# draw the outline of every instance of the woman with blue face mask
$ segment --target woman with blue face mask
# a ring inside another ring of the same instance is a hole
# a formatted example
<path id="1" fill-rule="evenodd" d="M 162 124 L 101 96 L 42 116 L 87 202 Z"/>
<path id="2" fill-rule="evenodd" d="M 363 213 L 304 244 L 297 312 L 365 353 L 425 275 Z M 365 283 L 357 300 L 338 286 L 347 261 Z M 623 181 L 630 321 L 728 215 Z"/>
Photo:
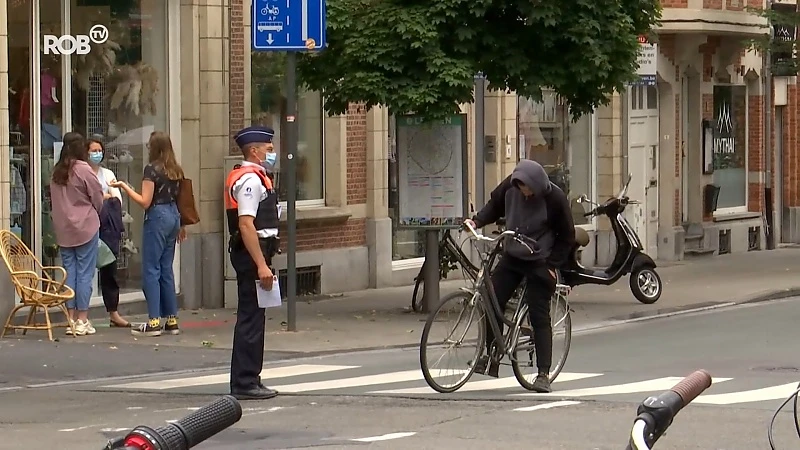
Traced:
<path id="1" fill-rule="evenodd" d="M 101 222 L 100 237 L 109 247 L 117 258 L 119 255 L 119 251 L 123 228 L 121 203 L 122 197 L 119 189 L 110 186 L 110 182 L 116 179 L 114 172 L 107 168 L 99 166 L 105 155 L 105 148 L 100 140 L 88 139 L 89 164 L 97 176 L 103 189 L 104 208 L 101 212 Z M 117 259 L 112 263 L 99 269 L 99 279 L 103 300 L 110 317 L 110 327 L 131 327 L 131 323 L 121 317 L 118 311 L 120 289 L 117 277 Z"/>

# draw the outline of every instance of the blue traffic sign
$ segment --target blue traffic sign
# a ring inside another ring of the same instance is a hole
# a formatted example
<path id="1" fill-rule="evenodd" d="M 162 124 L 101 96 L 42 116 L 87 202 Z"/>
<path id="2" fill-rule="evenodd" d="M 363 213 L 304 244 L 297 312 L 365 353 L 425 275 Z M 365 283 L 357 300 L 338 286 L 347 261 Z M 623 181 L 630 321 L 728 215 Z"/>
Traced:
<path id="1" fill-rule="evenodd" d="M 321 50 L 325 47 L 326 29 L 326 13 L 325 0 L 252 0 L 252 46 L 254 50 L 263 51 L 298 51 Z"/>

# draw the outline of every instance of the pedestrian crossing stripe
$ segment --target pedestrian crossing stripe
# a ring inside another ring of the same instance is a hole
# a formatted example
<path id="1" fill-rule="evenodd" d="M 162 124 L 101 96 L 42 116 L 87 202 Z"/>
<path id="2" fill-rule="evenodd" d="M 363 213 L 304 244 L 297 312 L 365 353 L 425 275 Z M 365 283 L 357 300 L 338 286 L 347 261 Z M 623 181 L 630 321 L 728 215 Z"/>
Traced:
<path id="1" fill-rule="evenodd" d="M 107 386 L 109 388 L 155 390 L 162 390 L 221 384 L 228 384 L 230 379 L 230 373 L 212 375 L 180 378 L 168 380 L 141 382 L 137 382 Z M 317 365 L 295 365 L 293 366 L 263 368 L 261 374 L 262 381 L 290 377 L 319 374 L 349 369 L 359 368 L 359 366 Z"/>
<path id="2" fill-rule="evenodd" d="M 328 391 L 406 383 L 424 382 L 422 371 L 418 369 L 354 376 L 348 376 L 348 371 L 365 368 L 357 365 L 328 365 L 301 364 L 288 366 L 267 366 L 261 373 L 262 381 L 280 392 L 289 393 L 298 393 Z M 625 383 L 562 390 L 547 394 L 526 392 L 518 393 L 510 392 L 503 395 L 512 398 L 564 399 L 590 397 L 605 397 L 615 395 L 657 393 L 671 388 L 683 377 L 662 377 Z M 713 405 L 726 405 L 785 399 L 797 389 L 797 382 L 733 392 L 716 393 L 710 392 L 699 396 L 693 403 Z M 148 390 L 161 391 L 219 385 L 227 385 L 231 376 L 227 373 L 208 375 L 203 375 L 116 384 L 102 386 L 107 389 Z M 473 379 L 458 390 L 457 393 L 490 391 L 519 388 L 518 382 L 513 376 L 494 379 Z M 423 383 L 421 387 L 368 390 L 362 394 L 389 395 L 441 395 Z M 562 372 L 553 383 L 557 385 L 582 380 L 601 380 L 605 373 Z M 323 374 L 325 379 L 276 385 L 276 381 Z M 714 377 L 712 389 L 718 384 L 731 382 L 734 378 Z M 451 375 L 465 372 L 462 370 L 450 371 L 444 374 Z M 434 373 L 434 377 L 443 375 Z"/>
<path id="3" fill-rule="evenodd" d="M 502 389 L 518 387 L 519 383 L 514 376 L 502 378 L 469 382 L 459 389 L 458 392 L 469 392 Z M 390 390 L 371 391 L 370 394 L 399 394 L 406 395 L 425 394 L 436 393 L 432 388 L 427 386 L 419 388 L 413 388 Z M 573 381 L 600 376 L 603 374 L 589 373 L 572 373 L 566 372 L 560 374 L 554 382 L 555 383 Z"/>

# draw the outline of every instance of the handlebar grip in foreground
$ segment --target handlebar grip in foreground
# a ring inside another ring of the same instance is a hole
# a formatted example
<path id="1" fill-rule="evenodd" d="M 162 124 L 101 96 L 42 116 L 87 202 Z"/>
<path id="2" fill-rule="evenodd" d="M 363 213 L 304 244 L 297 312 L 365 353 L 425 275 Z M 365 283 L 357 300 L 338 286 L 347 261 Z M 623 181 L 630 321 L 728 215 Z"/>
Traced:
<path id="1" fill-rule="evenodd" d="M 712 385 L 712 376 L 706 370 L 697 370 L 686 377 L 669 390 L 665 391 L 658 395 L 646 398 L 637 409 L 637 416 L 634 423 L 641 420 L 646 424 L 644 437 L 648 447 L 652 447 L 668 428 L 679 411 L 691 402 L 704 391 Z M 627 448 L 635 448 L 631 445 Z"/>
<path id="2" fill-rule="evenodd" d="M 682 380 L 670 390 L 674 392 L 680 396 L 683 402 L 681 408 L 684 407 L 690 403 L 704 391 L 712 385 L 712 377 L 706 370 L 697 370 Z"/>
<path id="3" fill-rule="evenodd" d="M 188 450 L 231 426 L 240 420 L 242 416 L 242 408 L 239 402 L 232 396 L 226 395 L 173 423 L 154 429 L 144 426 L 139 426 L 133 429 L 122 441 L 120 447 L 115 447 L 110 444 L 107 448 L 122 448 L 134 450 Z"/>

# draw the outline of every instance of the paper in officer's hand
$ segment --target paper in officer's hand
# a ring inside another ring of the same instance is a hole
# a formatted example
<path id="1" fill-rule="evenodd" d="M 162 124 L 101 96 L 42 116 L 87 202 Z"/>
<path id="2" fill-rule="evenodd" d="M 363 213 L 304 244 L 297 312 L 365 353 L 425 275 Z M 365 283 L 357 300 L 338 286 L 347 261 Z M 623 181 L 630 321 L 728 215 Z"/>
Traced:
<path id="1" fill-rule="evenodd" d="M 273 275 L 273 280 L 272 289 L 268 291 L 263 288 L 259 280 L 255 280 L 257 295 L 257 299 L 259 308 L 264 308 L 281 307 L 281 297 L 279 283 L 277 277 Z"/>

